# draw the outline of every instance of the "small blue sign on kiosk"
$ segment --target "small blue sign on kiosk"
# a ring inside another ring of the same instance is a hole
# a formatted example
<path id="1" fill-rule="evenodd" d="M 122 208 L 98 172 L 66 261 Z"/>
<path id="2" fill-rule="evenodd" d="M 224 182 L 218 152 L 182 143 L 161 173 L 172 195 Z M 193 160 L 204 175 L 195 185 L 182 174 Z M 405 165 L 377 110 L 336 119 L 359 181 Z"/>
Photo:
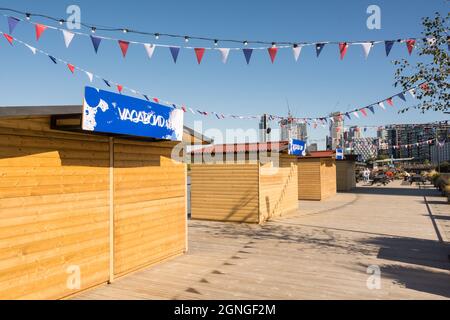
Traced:
<path id="1" fill-rule="evenodd" d="M 179 109 L 169 107 L 156 103 L 90 87 L 86 87 L 84 98 L 82 118 L 82 129 L 88 131 L 129 135 L 176 141 L 182 141 L 183 131 L 183 111 Z"/>
<path id="2" fill-rule="evenodd" d="M 301 156 L 305 156 L 306 154 L 306 152 L 305 141 L 300 140 L 296 139 L 290 139 L 288 146 L 288 154 L 292 155 Z"/>
<path id="3" fill-rule="evenodd" d="M 344 152 L 342 148 L 337 148 L 336 151 L 336 160 L 344 160 Z"/>

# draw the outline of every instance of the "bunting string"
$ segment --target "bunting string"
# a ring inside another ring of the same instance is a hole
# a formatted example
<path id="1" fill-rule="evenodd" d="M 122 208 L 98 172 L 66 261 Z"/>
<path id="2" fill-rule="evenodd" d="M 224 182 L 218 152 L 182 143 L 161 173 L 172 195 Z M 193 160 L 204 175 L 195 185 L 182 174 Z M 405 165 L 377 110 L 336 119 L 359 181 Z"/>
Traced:
<path id="1" fill-rule="evenodd" d="M 250 44 L 269 45 L 282 45 L 291 46 L 300 45 L 335 44 L 342 44 L 342 47 L 346 47 L 346 45 L 364 43 L 364 51 L 368 53 L 371 47 L 369 43 L 374 43 L 387 42 L 392 43 L 404 41 L 406 39 L 394 39 L 378 41 L 369 40 L 363 41 L 318 41 L 314 42 L 294 41 L 266 41 L 256 40 L 234 39 L 211 37 L 175 34 L 168 33 L 152 32 L 126 27 L 108 26 L 91 24 L 80 22 L 81 26 L 89 30 L 111 32 L 120 32 L 148 36 L 152 36 L 158 39 L 162 37 L 179 39 L 187 42 L 190 40 L 196 40 L 212 42 L 216 45 L 220 42 L 226 42 L 246 45 Z M 60 24 L 61 25 L 67 22 L 65 18 L 59 18 L 45 14 L 26 12 L 11 8 L 0 8 L 0 11 L 4 12 L 8 12 L 20 15 L 29 21 L 33 17 L 44 18 Z M 418 40 L 420 37 L 407 38 L 413 40 Z M 392 46 L 388 47 L 390 51 Z M 411 41 L 410 44 L 414 44 Z M 4 14 L 6 16 L 10 15 Z M 324 46 L 319 46 L 320 48 Z"/>
<path id="2" fill-rule="evenodd" d="M 112 87 L 114 85 L 119 93 L 126 91 L 144 98 L 148 101 L 152 100 L 157 103 L 161 103 L 173 108 L 177 108 L 186 112 L 190 112 L 195 115 L 209 116 L 210 115 L 214 116 L 218 119 L 223 119 L 227 118 L 236 119 L 260 119 L 262 115 L 244 115 L 222 114 L 212 111 L 205 111 L 190 107 L 188 107 L 183 104 L 176 104 L 169 101 L 163 100 L 153 96 L 123 85 L 117 82 L 107 79 L 92 72 L 86 70 L 37 48 L 2 31 L 0 33 L 12 47 L 15 43 L 19 43 L 29 49 L 34 54 L 39 53 L 46 56 L 55 64 L 61 63 L 67 66 L 68 70 L 73 74 L 77 71 L 84 73 L 88 78 L 91 83 L 96 79 L 108 87 Z M 427 83 L 422 83 L 418 85 L 395 95 L 371 104 L 362 108 L 357 108 L 347 112 L 322 117 L 312 118 L 297 118 L 268 114 L 270 120 L 281 120 L 286 119 L 310 125 L 312 124 L 315 129 L 319 123 L 323 126 L 329 121 L 333 122 L 337 120 L 343 120 L 344 116 L 350 120 L 354 117 L 359 118 L 359 112 L 364 118 L 368 116 L 367 109 L 374 115 L 376 106 L 385 109 L 384 102 L 391 101 L 387 103 L 393 106 L 393 98 L 398 97 L 401 101 L 406 101 L 405 95 L 408 91 L 414 99 L 415 95 L 417 89 L 428 90 Z M 127 51 L 127 46 L 123 46 L 123 51 Z M 173 52 L 175 57 L 177 52 Z"/>
<path id="3" fill-rule="evenodd" d="M 315 47 L 316 55 L 318 58 L 326 44 L 338 44 L 338 52 L 341 60 L 343 60 L 348 50 L 350 45 L 354 45 L 361 46 L 366 60 L 371 50 L 375 45 L 384 43 L 386 56 L 390 53 L 394 43 L 405 43 L 407 51 L 410 56 L 418 41 L 422 40 L 423 43 L 431 46 L 436 45 L 438 39 L 434 38 L 409 38 L 393 40 L 346 41 L 299 42 L 295 43 L 277 42 L 273 42 L 268 46 L 264 46 L 248 47 L 249 41 L 243 41 L 244 48 L 240 47 L 218 47 L 218 40 L 215 38 L 213 47 L 206 47 L 182 46 L 141 42 L 97 35 L 97 27 L 91 26 L 91 34 L 61 28 L 34 22 L 30 20 L 31 14 L 28 14 L 25 21 L 13 16 L 2 14 L 7 19 L 9 30 L 9 35 L 13 33 L 19 22 L 24 21 L 34 26 L 37 42 L 47 29 L 55 30 L 61 32 L 63 35 L 65 45 L 68 49 L 75 35 L 90 38 L 95 52 L 98 53 L 100 45 L 103 40 L 112 41 L 117 43 L 124 58 L 126 57 L 130 45 L 137 45 L 144 48 L 149 58 L 152 57 L 156 48 L 168 48 L 175 64 L 181 49 L 194 50 L 198 64 L 200 64 L 206 51 L 216 51 L 220 53 L 221 61 L 226 64 L 230 51 L 242 51 L 247 64 L 249 64 L 254 50 L 262 50 L 267 51 L 271 62 L 274 63 L 279 49 L 292 49 L 294 61 L 298 61 L 301 52 L 303 47 L 311 46 Z M 132 32 L 142 34 L 147 34 L 147 33 L 139 32 L 126 28 L 111 28 L 111 30 L 121 30 L 125 33 Z M 185 42 L 189 42 L 189 39 L 208 39 L 208 38 L 184 36 Z M 160 33 L 148 33 L 156 35 L 156 39 L 159 39 Z M 253 41 L 253 43 L 267 44 L 269 43 L 258 41 Z M 447 42 L 450 47 L 450 38 L 447 36 Z M 59 21 L 61 25 L 65 22 L 62 18 Z M 232 40 L 225 41 L 240 42 Z M 3 11 L 8 10 L 3 7 Z"/>

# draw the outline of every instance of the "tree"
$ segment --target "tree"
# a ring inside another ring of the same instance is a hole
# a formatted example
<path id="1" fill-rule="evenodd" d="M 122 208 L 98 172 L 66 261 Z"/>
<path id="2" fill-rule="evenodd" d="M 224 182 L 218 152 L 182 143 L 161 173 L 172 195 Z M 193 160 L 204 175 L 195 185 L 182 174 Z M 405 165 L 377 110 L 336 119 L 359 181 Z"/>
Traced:
<path id="1" fill-rule="evenodd" d="M 450 12 L 445 16 L 441 16 L 437 11 L 434 17 L 426 17 L 421 20 L 424 28 L 422 32 L 423 37 L 422 41 L 416 41 L 415 47 L 421 59 L 414 65 L 405 59 L 392 61 L 397 68 L 395 72 L 395 86 L 401 86 L 405 92 L 413 87 L 419 86 L 426 83 L 420 90 L 416 90 L 416 97 L 420 101 L 416 108 L 424 111 L 428 110 L 441 111 L 446 112 L 449 108 L 449 104 L 450 98 L 448 78 L 450 61 L 448 51 L 450 44 L 448 35 Z M 410 109 L 406 108 L 399 112 L 404 112 Z"/>

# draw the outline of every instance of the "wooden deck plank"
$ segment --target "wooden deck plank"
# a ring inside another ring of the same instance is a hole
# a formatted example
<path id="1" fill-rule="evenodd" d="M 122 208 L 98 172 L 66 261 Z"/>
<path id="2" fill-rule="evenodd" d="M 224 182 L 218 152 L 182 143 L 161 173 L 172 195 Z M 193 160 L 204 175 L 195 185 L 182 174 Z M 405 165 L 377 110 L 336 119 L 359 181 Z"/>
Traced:
<path id="1" fill-rule="evenodd" d="M 80 294 L 74 299 L 441 299 L 450 298 L 450 263 L 446 255 L 450 253 L 448 244 L 439 241 L 429 216 L 424 200 L 425 195 L 436 196 L 435 190 L 406 186 L 396 181 L 386 187 L 358 187 L 353 193 L 340 193 L 333 198 L 320 202 L 300 202 L 300 209 L 296 214 L 269 222 L 261 226 L 244 224 L 201 221 L 189 221 L 189 252 L 185 255 L 119 279 L 114 284 L 102 286 Z M 367 267 L 375 264 L 381 268 L 381 290 L 369 290 L 365 284 L 368 278 Z M 447 209 L 441 206 L 440 214 Z"/>

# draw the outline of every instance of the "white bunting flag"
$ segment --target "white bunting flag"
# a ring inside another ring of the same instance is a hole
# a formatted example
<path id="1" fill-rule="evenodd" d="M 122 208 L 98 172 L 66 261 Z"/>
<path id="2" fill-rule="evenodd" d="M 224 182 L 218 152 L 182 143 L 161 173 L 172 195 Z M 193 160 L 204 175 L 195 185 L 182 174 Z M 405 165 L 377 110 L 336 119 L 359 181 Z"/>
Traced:
<path id="1" fill-rule="evenodd" d="M 93 78 L 93 74 L 91 72 L 85 71 L 85 72 L 89 79 L 92 84 Z"/>
<path id="2" fill-rule="evenodd" d="M 300 55 L 302 47 L 300 46 L 295 46 L 291 49 L 293 49 L 293 53 L 295 61 L 298 61 L 298 59 Z"/>
<path id="3" fill-rule="evenodd" d="M 33 54 L 36 54 L 37 49 L 27 44 L 24 45 L 31 50 Z"/>
<path id="4" fill-rule="evenodd" d="M 373 46 L 373 43 L 371 42 L 364 42 L 366 43 L 361 43 L 364 53 L 365 57 L 365 59 L 367 59 L 370 52 Z"/>
<path id="5" fill-rule="evenodd" d="M 151 59 L 153 55 L 155 48 L 156 47 L 152 44 L 144 44 L 144 46 L 146 50 L 148 57 Z"/>
<path id="6" fill-rule="evenodd" d="M 359 116 L 357 112 L 355 111 L 354 110 L 353 115 L 357 118 L 359 118 Z"/>
<path id="7" fill-rule="evenodd" d="M 63 36 L 64 36 L 64 40 L 66 47 L 67 48 L 68 48 L 70 44 L 73 39 L 74 35 L 75 34 L 66 30 L 62 30 Z"/>
<path id="8" fill-rule="evenodd" d="M 329 118 L 332 123 L 334 123 L 334 117 L 331 117 Z"/>
<path id="9" fill-rule="evenodd" d="M 219 48 L 218 50 L 220 51 L 222 58 L 223 59 L 221 59 L 224 64 L 227 62 L 228 57 L 230 49 L 228 48 Z"/>
<path id="10" fill-rule="evenodd" d="M 413 98 L 416 98 L 414 89 L 409 89 L 408 91 Z"/>
<path id="11" fill-rule="evenodd" d="M 378 105 L 384 110 L 385 110 L 385 106 L 384 106 L 383 102 L 379 102 Z"/>
<path id="12" fill-rule="evenodd" d="M 193 109 L 189 107 L 188 109 L 192 112 L 191 113 L 195 115 L 195 113 Z"/>

